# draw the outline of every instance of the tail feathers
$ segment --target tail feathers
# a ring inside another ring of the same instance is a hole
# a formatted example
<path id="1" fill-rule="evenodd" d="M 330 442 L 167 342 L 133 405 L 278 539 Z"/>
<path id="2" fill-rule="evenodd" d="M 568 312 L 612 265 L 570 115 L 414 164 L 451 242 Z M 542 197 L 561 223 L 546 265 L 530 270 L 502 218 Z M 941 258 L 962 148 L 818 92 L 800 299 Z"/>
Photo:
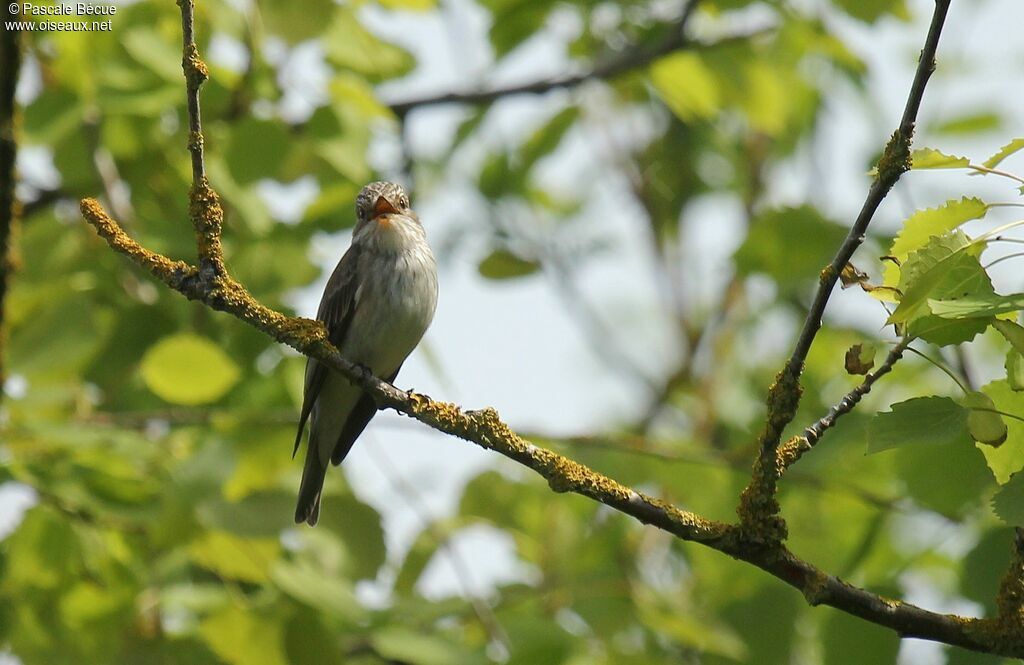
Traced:
<path id="1" fill-rule="evenodd" d="M 295 516 L 295 523 L 305 522 L 311 526 L 316 526 L 319 517 L 321 493 L 327 469 L 327 465 L 321 461 L 314 446 L 310 446 L 307 453 L 306 461 L 300 486 Z"/>

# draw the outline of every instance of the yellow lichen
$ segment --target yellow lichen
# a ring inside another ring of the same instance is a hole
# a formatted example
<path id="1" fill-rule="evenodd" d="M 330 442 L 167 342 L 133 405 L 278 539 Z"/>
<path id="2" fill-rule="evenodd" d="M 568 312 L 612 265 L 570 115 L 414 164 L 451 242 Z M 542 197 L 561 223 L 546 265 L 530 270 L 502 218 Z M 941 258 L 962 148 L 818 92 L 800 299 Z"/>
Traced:
<path id="1" fill-rule="evenodd" d="M 910 148 L 913 131 L 909 132 L 905 137 L 899 128 L 892 135 L 877 163 L 877 172 L 879 181 L 889 186 L 896 182 L 902 174 L 910 169 L 912 160 Z"/>

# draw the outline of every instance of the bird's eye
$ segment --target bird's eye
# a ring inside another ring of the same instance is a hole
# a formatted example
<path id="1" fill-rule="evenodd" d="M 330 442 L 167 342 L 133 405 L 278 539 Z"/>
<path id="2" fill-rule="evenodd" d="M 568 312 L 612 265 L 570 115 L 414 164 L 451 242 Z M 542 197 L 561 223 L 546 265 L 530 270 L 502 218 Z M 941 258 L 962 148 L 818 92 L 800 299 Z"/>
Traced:
<path id="1" fill-rule="evenodd" d="M 404 208 L 408 208 L 410 204 L 408 197 L 404 195 L 402 195 L 400 199 L 400 205 Z"/>

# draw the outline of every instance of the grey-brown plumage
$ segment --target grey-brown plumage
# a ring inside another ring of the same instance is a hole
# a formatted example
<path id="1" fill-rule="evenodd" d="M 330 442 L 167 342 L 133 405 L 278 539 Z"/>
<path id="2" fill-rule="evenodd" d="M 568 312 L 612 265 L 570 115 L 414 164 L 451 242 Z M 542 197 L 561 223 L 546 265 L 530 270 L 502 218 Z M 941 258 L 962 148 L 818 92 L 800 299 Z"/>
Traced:
<path id="1" fill-rule="evenodd" d="M 374 375 L 391 382 L 428 327 L 434 313 L 437 296 L 436 265 L 418 218 L 410 208 L 408 197 L 400 185 L 388 182 L 374 182 L 363 187 L 356 200 L 357 221 L 351 245 L 328 280 L 317 316 L 327 327 L 330 340 L 348 360 L 367 367 Z M 303 402 L 294 451 L 298 450 L 305 424 L 309 420 L 309 442 L 294 520 L 315 525 L 319 516 L 321 493 L 328 463 L 340 464 L 377 410 L 374 401 L 340 375 L 310 358 L 307 362 Z"/>

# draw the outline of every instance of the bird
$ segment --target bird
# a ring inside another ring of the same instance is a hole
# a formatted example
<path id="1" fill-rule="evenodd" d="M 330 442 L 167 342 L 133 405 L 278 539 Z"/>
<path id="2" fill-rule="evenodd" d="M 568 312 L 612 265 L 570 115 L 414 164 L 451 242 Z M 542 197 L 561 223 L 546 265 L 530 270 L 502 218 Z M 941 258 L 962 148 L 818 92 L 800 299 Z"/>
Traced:
<path id="1" fill-rule="evenodd" d="M 346 359 L 369 370 L 374 375 L 390 383 L 394 381 L 404 361 L 417 346 L 433 319 L 438 297 L 437 267 L 422 225 L 401 185 L 391 182 L 372 182 L 363 187 L 356 199 L 356 222 L 351 243 L 327 282 L 316 317 L 326 326 L 328 337 Z M 321 494 L 329 462 L 339 466 L 378 409 L 372 397 L 348 381 L 345 377 L 310 356 L 306 365 L 303 400 L 292 457 L 298 452 L 308 419 L 309 438 L 294 520 L 315 527 L 320 515 Z"/>

